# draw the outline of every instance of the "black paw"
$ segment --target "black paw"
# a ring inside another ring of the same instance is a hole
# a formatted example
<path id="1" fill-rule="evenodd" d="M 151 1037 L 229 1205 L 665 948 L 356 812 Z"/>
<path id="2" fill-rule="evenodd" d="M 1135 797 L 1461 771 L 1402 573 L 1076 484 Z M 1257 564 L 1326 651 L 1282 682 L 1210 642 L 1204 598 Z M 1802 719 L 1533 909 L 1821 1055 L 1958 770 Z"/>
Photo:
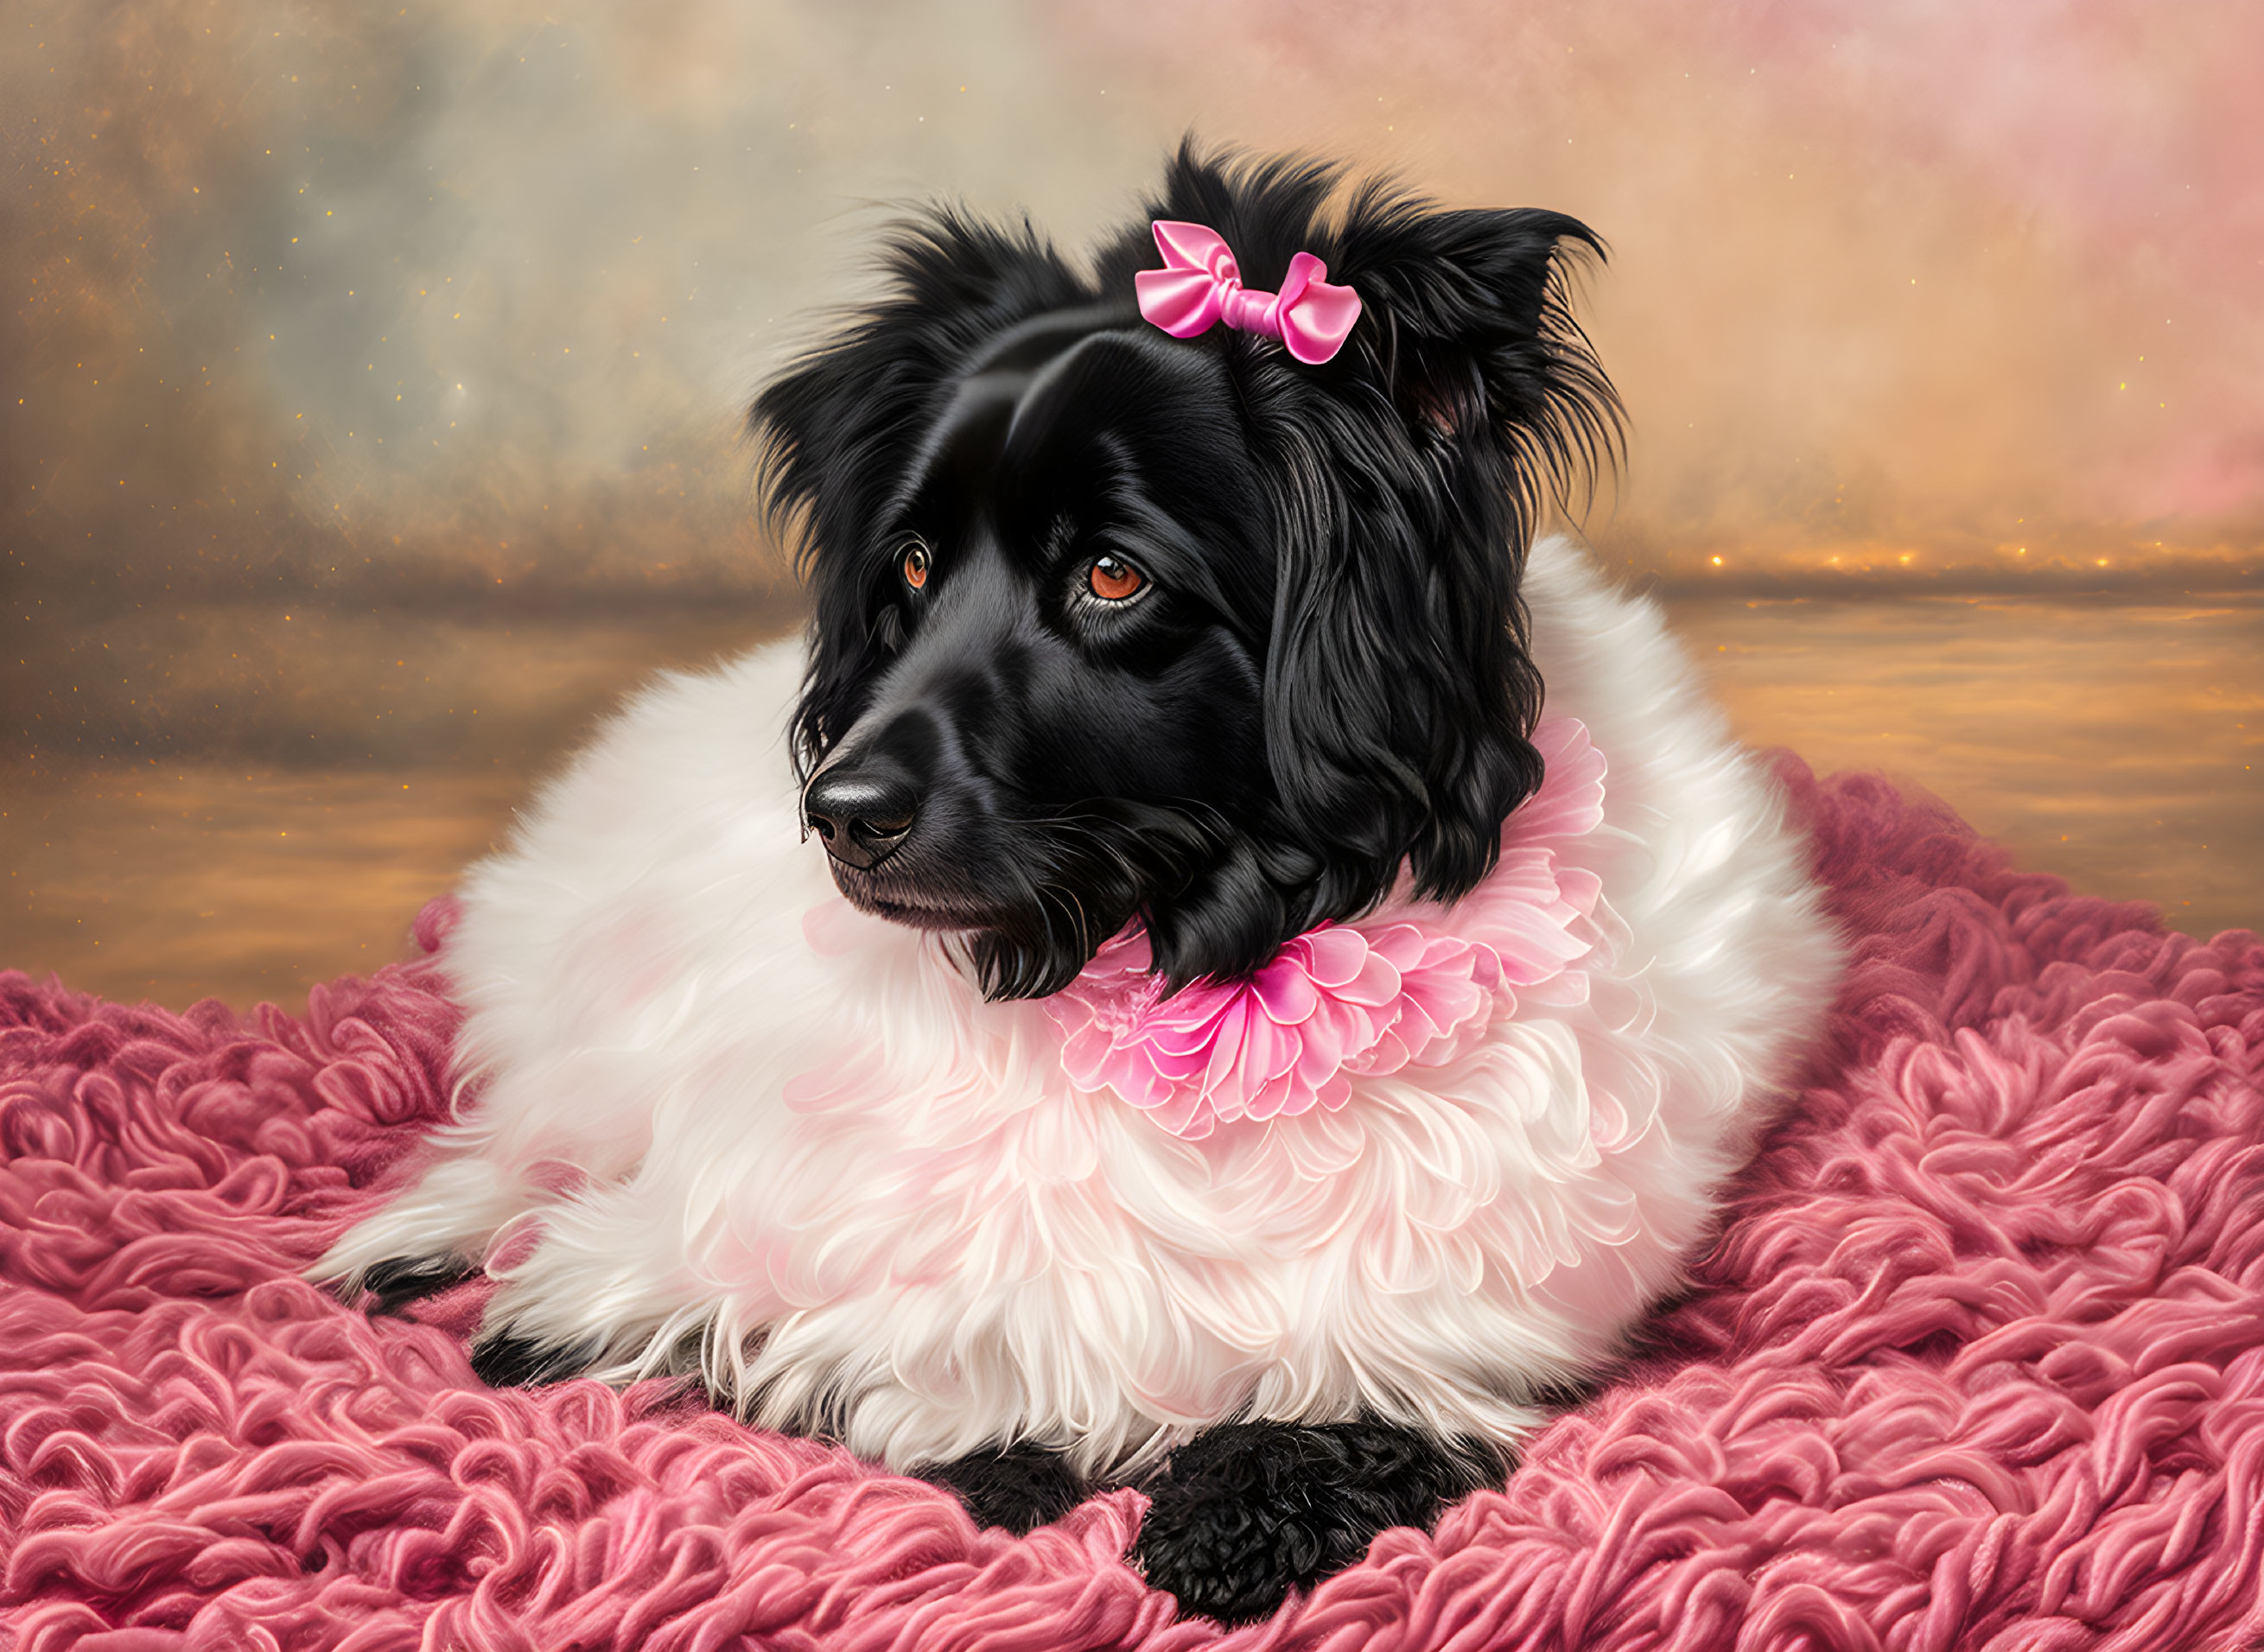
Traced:
<path id="1" fill-rule="evenodd" d="M 982 1451 L 948 1462 L 922 1466 L 912 1470 L 913 1475 L 956 1493 L 981 1525 L 1002 1527 L 1020 1536 L 1063 1516 L 1083 1501 L 1084 1488 L 1063 1456 L 1037 1446 L 1022 1444 L 1003 1449 Z"/>
<path id="2" fill-rule="evenodd" d="M 1150 1584 L 1175 1595 L 1182 1615 L 1201 1615 L 1230 1625 L 1257 1621 L 1274 1613 L 1292 1589 L 1309 1586 L 1361 1559 L 1375 1534 L 1395 1525 L 1429 1526 L 1442 1504 L 1496 1480 L 1499 1470 L 1479 1447 L 1449 1446 L 1427 1436 L 1385 1424 L 1364 1422 L 1310 1426 L 1270 1423 L 1230 1424 L 1208 1431 L 1175 1451 L 1144 1489 L 1152 1498 L 1134 1554 Z"/>
<path id="3" fill-rule="evenodd" d="M 410 1301 L 438 1293 L 474 1276 L 480 1270 L 452 1254 L 435 1257 L 395 1258 L 375 1264 L 362 1275 L 361 1285 L 373 1299 L 368 1312 L 382 1315 L 393 1314 Z"/>
<path id="4" fill-rule="evenodd" d="M 469 1358 L 475 1374 L 490 1388 L 513 1388 L 540 1386 L 571 1378 L 587 1368 L 594 1358 L 594 1350 L 584 1347 L 542 1343 L 504 1330 L 483 1335 L 474 1343 Z"/>

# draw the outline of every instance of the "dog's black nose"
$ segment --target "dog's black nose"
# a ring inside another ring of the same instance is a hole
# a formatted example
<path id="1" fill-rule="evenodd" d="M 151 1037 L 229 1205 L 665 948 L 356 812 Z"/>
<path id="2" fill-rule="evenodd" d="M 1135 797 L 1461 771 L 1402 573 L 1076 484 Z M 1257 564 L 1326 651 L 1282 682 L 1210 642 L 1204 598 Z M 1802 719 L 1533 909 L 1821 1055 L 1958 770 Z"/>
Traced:
<path id="1" fill-rule="evenodd" d="M 830 857 L 855 868 L 870 868 L 893 852 L 908 837 L 918 815 L 922 793 L 911 776 L 879 753 L 869 753 L 853 762 L 828 766 L 814 778 L 804 796 L 806 823 L 819 835 Z"/>

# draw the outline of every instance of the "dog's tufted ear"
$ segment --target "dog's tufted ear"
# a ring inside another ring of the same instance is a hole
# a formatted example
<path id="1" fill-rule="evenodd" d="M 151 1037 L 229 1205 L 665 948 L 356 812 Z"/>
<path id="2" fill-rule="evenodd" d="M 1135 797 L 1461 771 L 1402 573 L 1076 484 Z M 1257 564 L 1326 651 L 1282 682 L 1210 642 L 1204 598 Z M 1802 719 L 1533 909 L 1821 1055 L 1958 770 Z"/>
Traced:
<path id="1" fill-rule="evenodd" d="M 1269 746 L 1285 822 L 1324 863 L 1314 916 L 1339 916 L 1381 892 L 1405 855 L 1419 893 L 1448 900 L 1467 892 L 1497 861 L 1502 820 L 1540 784 L 1542 764 L 1528 741 L 1542 689 L 1528 655 L 1518 583 L 1537 514 L 1616 453 L 1619 404 L 1564 303 L 1565 258 L 1600 250 L 1593 233 L 1565 215 L 1540 211 L 1440 211 L 1373 187 L 1354 194 L 1337 234 L 1324 237 L 1332 279 L 1353 285 L 1364 308 L 1340 357 L 1311 373 L 1295 418 L 1281 422 L 1283 536 L 1267 696 Z"/>
<path id="2" fill-rule="evenodd" d="M 1494 444 L 1522 467 L 1509 484 L 1529 514 L 1548 492 L 1569 492 L 1617 453 L 1619 403 L 1567 304 L 1567 279 L 1584 262 L 1603 257 L 1602 241 L 1581 221 L 1559 213 L 1531 209 L 1440 211 L 1372 184 L 1354 194 L 1337 237 L 1336 274 L 1361 292 L 1369 326 L 1354 335 L 1354 373 L 1386 388 L 1402 416 L 1439 435 Z"/>
<path id="3" fill-rule="evenodd" d="M 889 609 L 879 598 L 893 580 L 899 552 L 883 539 L 919 433 L 976 353 L 1002 330 L 1033 315 L 1091 302 L 1092 293 L 1027 222 L 1011 231 L 939 206 L 896 228 L 883 256 L 883 294 L 848 316 L 837 332 L 762 391 L 750 409 L 768 518 L 776 534 L 794 543 L 816 605 L 812 656 L 796 723 L 796 759 L 806 773 L 854 719 L 856 687 L 869 681 L 875 656 L 893 647 Z"/>

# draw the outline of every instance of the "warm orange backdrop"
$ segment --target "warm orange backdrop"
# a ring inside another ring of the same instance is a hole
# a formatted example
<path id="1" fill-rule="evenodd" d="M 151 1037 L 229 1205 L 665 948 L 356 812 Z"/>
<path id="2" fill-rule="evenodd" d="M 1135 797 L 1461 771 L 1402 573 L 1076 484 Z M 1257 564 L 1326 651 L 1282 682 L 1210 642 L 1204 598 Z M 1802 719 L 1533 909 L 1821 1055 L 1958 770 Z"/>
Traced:
<path id="1" fill-rule="evenodd" d="M 1035 216 L 1072 247 L 1123 218 L 1179 134 L 1334 153 L 1460 203 L 1543 204 L 1582 214 L 1613 243 L 1583 310 L 1632 415 L 1629 467 L 1584 518 L 1600 555 L 1665 591 L 1749 735 L 1920 779 L 2031 859 L 2202 927 L 2264 913 L 2264 10 L 2244 0 L 2072 0 L 1952 7 L 1927 0 L 1542 1 L 827 4 L 823 0 L 421 0 L 379 6 L 243 0 L 18 0 L 0 23 L 0 960 L 60 967 L 91 986 L 248 996 L 389 953 L 413 900 L 440 886 L 596 706 L 659 658 L 687 659 L 792 623 L 778 552 L 751 531 L 738 413 L 751 388 L 861 286 L 860 251 L 894 201 L 936 193 Z"/>

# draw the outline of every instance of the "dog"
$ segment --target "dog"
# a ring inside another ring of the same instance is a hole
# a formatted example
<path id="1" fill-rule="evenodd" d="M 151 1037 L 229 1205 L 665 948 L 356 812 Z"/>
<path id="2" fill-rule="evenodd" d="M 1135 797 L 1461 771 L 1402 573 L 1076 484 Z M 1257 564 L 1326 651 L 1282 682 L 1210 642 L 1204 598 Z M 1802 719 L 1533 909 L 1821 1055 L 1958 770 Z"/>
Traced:
<path id="1" fill-rule="evenodd" d="M 892 240 L 886 293 L 764 390 L 752 407 L 773 509 L 800 540 L 815 612 L 807 638 L 647 688 L 541 795 L 507 848 L 469 871 L 445 964 L 465 1009 L 462 1099 L 412 1182 L 311 1271 L 386 1308 L 483 1267 L 497 1280 L 473 1356 L 491 1383 L 696 1375 L 721 1404 L 954 1489 L 980 1520 L 1027 1531 L 1103 1484 L 1140 1483 L 1151 1498 L 1132 1559 L 1187 1612 L 1244 1622 L 1506 1470 L 1553 1397 L 1604 1371 L 1679 1272 L 1821 1021 L 1841 953 L 1772 781 L 1731 740 L 1652 605 L 1617 591 L 1539 518 L 1616 453 L 1618 402 L 1569 308 L 1571 274 L 1601 243 L 1556 212 L 1449 210 L 1314 162 L 1208 156 L 1184 145 L 1145 215 L 1080 272 L 1033 231 L 936 208 Z"/>

